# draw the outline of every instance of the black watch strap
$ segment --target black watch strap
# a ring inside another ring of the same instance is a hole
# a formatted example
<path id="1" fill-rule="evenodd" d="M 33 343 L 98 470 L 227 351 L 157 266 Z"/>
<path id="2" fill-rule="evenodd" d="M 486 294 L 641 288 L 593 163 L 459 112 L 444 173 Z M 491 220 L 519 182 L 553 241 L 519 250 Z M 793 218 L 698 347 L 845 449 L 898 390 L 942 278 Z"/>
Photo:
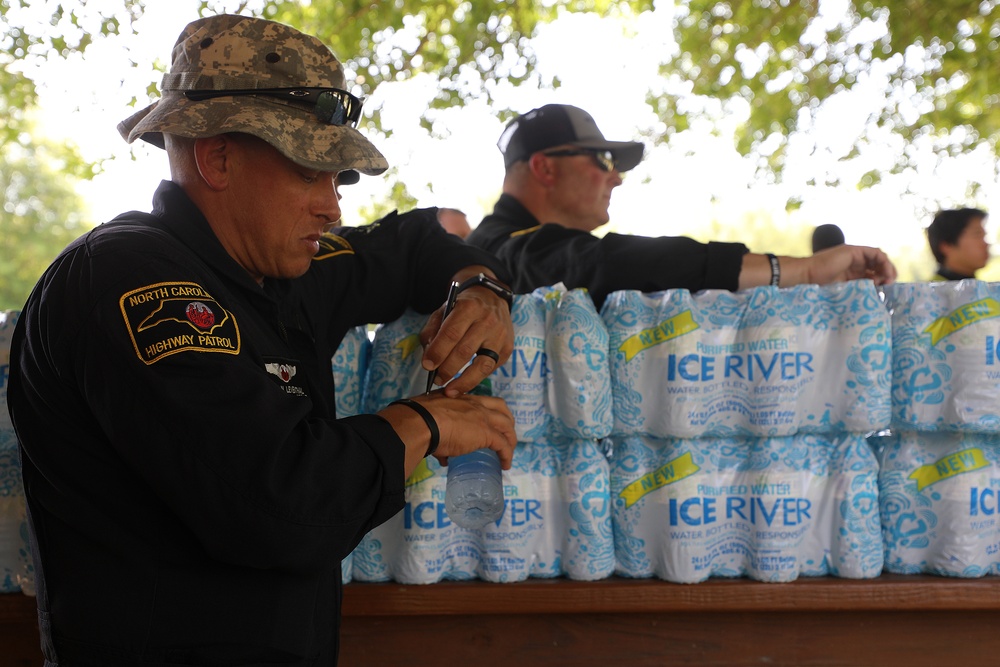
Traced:
<path id="1" fill-rule="evenodd" d="M 490 277 L 483 273 L 479 274 L 468 279 L 459 284 L 456 293 L 460 293 L 466 289 L 471 287 L 478 286 L 484 287 L 492 291 L 505 301 L 510 309 L 512 309 L 513 297 L 513 292 L 507 287 L 498 281 Z"/>

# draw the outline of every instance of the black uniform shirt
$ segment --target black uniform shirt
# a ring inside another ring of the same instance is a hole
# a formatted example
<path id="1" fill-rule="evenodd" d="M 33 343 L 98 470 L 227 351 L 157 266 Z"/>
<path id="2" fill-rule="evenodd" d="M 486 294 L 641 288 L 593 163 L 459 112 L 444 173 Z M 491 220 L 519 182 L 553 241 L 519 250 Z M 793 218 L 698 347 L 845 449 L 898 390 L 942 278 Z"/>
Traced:
<path id="1" fill-rule="evenodd" d="M 342 562 L 367 531 L 401 510 L 404 500 L 404 446 L 386 421 L 372 414 L 335 420 L 331 359 L 345 332 L 354 325 L 395 320 L 408 306 L 427 313 L 443 302 L 450 277 L 462 267 L 481 263 L 503 273 L 495 259 L 443 232 L 432 209 L 390 216 L 375 224 L 326 235 L 307 275 L 295 280 L 265 280 L 263 289 L 227 254 L 196 207 L 177 185 L 165 181 L 156 192 L 153 214 L 127 213 L 69 245 L 42 277 L 21 314 L 12 342 L 8 402 L 21 447 L 24 481 L 35 543 L 39 615 L 47 664 L 332 665 L 337 657 Z"/>
<path id="2" fill-rule="evenodd" d="M 952 281 L 957 281 L 971 279 L 975 279 L 975 275 L 964 275 L 939 265 L 936 274 L 931 278 L 931 282 Z"/>
<path id="3" fill-rule="evenodd" d="M 567 288 L 587 288 L 598 310 L 610 292 L 621 290 L 637 290 L 649 292 L 680 287 L 692 291 L 706 289 L 737 290 L 743 255 L 748 251 L 744 244 L 715 242 L 704 244 L 685 237 L 647 237 L 610 233 L 602 237 L 556 224 L 541 224 L 515 197 L 505 194 L 499 198 L 491 215 L 486 216 L 466 240 L 470 244 L 490 251 L 500 258 L 513 277 L 512 287 L 516 293 L 527 293 L 537 288 L 563 282 Z"/>

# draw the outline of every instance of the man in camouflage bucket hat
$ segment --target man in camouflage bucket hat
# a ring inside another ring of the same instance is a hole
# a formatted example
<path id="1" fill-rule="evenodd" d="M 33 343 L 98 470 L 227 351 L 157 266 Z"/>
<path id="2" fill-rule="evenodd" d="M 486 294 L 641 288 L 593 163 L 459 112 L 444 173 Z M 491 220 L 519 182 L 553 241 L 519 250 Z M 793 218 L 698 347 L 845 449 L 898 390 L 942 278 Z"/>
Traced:
<path id="1" fill-rule="evenodd" d="M 490 446 L 508 469 L 515 445 L 513 418 L 502 399 L 464 394 L 510 355 L 513 340 L 508 295 L 495 259 L 441 230 L 434 208 L 390 215 L 372 225 L 328 233 L 340 217 L 338 186 L 345 169 L 374 175 L 387 167 L 380 153 L 354 128 L 361 104 L 345 92 L 341 65 L 319 41 L 275 22 L 236 16 L 219 16 L 190 23 L 177 43 L 161 99 L 120 125 L 128 141 L 141 137 L 168 150 L 171 176 L 155 192 L 152 213 L 127 212 L 73 242 L 45 272 L 22 311 L 12 340 L 8 404 L 20 443 L 36 573 L 40 630 L 46 665 L 333 665 L 338 656 L 342 563 L 366 533 L 403 509 L 405 480 L 426 455 L 444 457 Z M 408 307 L 429 314 L 422 365 L 446 388 L 387 406 L 377 413 L 337 419 L 330 359 L 351 327 L 399 318 Z M 453 311 L 443 322 L 440 307 L 453 280 L 461 285 Z M 473 352 L 473 364 L 454 380 Z"/>
<path id="2" fill-rule="evenodd" d="M 185 28 L 174 47 L 171 70 L 162 78 L 162 98 L 119 124 L 118 130 L 129 143 L 140 138 L 163 149 L 163 132 L 194 138 L 211 136 L 225 132 L 244 132 L 258 137 L 271 144 L 294 163 L 321 171 L 355 170 L 372 176 L 384 172 L 388 165 L 379 151 L 352 126 L 317 123 L 313 110 L 295 100 L 278 96 L 219 96 L 197 102 L 185 94 L 192 91 L 318 88 L 345 89 L 345 80 L 341 64 L 322 42 L 280 23 L 238 16 L 227 15 L 194 21 Z"/>

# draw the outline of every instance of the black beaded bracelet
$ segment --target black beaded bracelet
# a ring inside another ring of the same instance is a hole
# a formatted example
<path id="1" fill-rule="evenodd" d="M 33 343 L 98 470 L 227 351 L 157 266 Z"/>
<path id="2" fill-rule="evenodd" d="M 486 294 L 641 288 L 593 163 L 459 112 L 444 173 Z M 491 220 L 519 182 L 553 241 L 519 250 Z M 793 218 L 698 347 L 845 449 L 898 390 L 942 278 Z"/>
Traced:
<path id="1" fill-rule="evenodd" d="M 779 286 L 780 280 L 780 264 L 778 258 L 773 254 L 768 253 L 766 256 L 770 262 L 771 272 L 771 277 L 770 286 Z"/>
<path id="2" fill-rule="evenodd" d="M 437 425 L 431 413 L 424 407 L 417 402 L 410 399 L 400 399 L 389 404 L 392 405 L 402 405 L 411 409 L 421 416 L 430 431 L 430 441 L 426 452 L 424 458 L 428 457 L 434 454 L 438 447 L 440 439 L 440 433 Z"/>

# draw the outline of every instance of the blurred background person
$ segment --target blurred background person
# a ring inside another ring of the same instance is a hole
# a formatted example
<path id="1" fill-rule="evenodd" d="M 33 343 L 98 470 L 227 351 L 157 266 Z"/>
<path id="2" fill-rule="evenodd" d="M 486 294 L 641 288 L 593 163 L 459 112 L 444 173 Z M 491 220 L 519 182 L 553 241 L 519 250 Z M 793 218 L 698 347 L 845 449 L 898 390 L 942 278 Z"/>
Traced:
<path id="1" fill-rule="evenodd" d="M 437 213 L 438 219 L 443 228 L 449 233 L 464 239 L 471 233 L 471 228 L 465 213 L 460 210 L 452 208 L 439 208 Z"/>
<path id="2" fill-rule="evenodd" d="M 988 213 L 974 208 L 961 209 L 948 209 L 939 211 L 926 231 L 930 248 L 939 265 L 936 274 L 930 279 L 936 281 L 962 280 L 976 277 L 976 272 L 984 267 L 990 259 L 989 251 L 990 245 L 986 239 L 985 224 Z"/>
<path id="3" fill-rule="evenodd" d="M 812 252 L 814 254 L 819 251 L 845 244 L 845 236 L 840 227 L 835 224 L 823 224 L 816 227 L 813 232 L 811 240 Z"/>

